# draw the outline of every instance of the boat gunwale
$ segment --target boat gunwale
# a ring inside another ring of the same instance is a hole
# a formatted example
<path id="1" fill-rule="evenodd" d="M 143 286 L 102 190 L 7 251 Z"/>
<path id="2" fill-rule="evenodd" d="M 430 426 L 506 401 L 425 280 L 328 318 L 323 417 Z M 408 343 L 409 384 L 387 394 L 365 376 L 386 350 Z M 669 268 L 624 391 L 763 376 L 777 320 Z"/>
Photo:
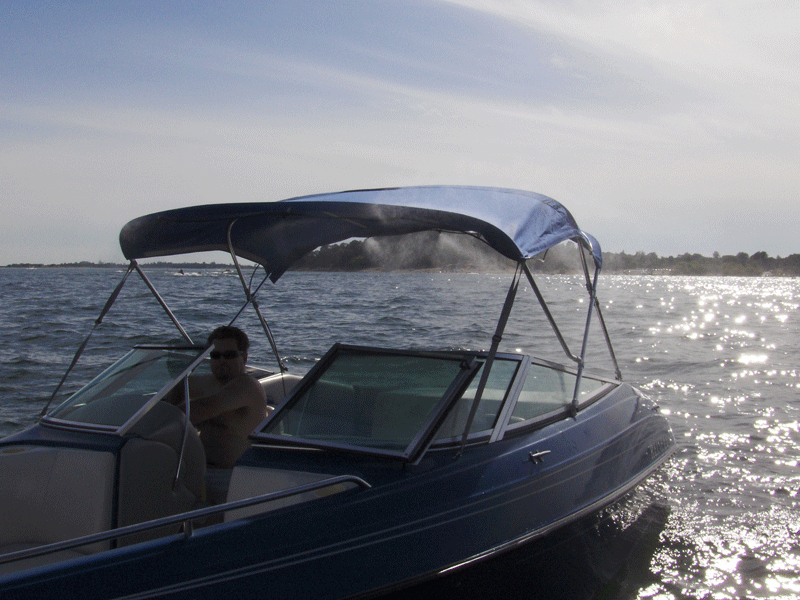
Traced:
<path id="1" fill-rule="evenodd" d="M 192 521 L 203 519 L 230 511 L 285 498 L 341 483 L 353 483 L 364 490 L 373 487 L 362 478 L 354 475 L 338 475 L 318 481 L 222 504 L 196 509 L 190 511 L 83 536 L 4 554 L 0 554 L 0 564 L 40 556 L 104 541 L 113 540 L 145 532 L 180 523 L 184 524 L 184 532 L 162 537 L 156 541 L 162 541 L 169 538 L 183 538 L 192 537 L 194 530 Z M 92 553 L 77 558 L 102 555 L 118 548 L 113 548 L 102 552 Z M 0 579 L 7 575 L 3 574 Z"/>

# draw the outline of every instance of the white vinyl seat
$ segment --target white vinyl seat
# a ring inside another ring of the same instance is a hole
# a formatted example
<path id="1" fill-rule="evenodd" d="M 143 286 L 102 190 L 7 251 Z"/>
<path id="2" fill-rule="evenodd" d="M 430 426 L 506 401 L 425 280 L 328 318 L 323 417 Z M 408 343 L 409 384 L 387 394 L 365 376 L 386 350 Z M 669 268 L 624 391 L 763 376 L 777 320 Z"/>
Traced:
<path id="1" fill-rule="evenodd" d="M 205 455 L 198 434 L 192 426 L 188 428 L 180 473 L 177 468 L 183 440 L 185 416 L 175 407 L 160 401 L 132 430 L 120 453 L 118 472 L 116 456 L 111 452 L 65 447 L 19 445 L 0 447 L 0 480 L 15 482 L 0 494 L 0 512 L 14 517 L 6 520 L 0 532 L 0 555 L 80 537 L 187 511 L 198 506 L 204 491 Z M 114 542 L 107 541 L 15 562 L 0 564 L 0 574 L 109 549 Z M 177 532 L 180 525 L 119 539 L 116 545 L 125 545 Z"/>
<path id="2" fill-rule="evenodd" d="M 0 480 L 15 483 L 5 487 L 0 497 L 0 512 L 14 517 L 5 520 L 0 533 L 0 555 L 100 532 L 112 527 L 115 474 L 115 458 L 113 453 L 72 448 L 20 445 L 0 448 Z M 54 555 L 47 555 L 18 562 L 0 564 L 0 574 L 103 550 L 110 547 L 109 541 L 77 548 Z"/>
<path id="3" fill-rule="evenodd" d="M 164 402 L 158 402 L 131 431 L 131 437 L 121 451 L 120 460 L 118 510 L 117 526 L 121 527 L 188 511 L 198 506 L 203 497 L 205 467 L 205 454 L 198 434 L 194 427 L 188 426 L 180 471 L 178 473 L 178 461 L 184 436 L 185 416 L 181 410 Z M 119 540 L 120 546 L 179 531 L 180 525 Z"/>
<path id="4" fill-rule="evenodd" d="M 282 402 L 285 398 L 294 388 L 301 379 L 300 376 L 287 373 L 282 373 L 269 376 L 259 380 L 267 400 L 267 416 L 276 406 Z"/>

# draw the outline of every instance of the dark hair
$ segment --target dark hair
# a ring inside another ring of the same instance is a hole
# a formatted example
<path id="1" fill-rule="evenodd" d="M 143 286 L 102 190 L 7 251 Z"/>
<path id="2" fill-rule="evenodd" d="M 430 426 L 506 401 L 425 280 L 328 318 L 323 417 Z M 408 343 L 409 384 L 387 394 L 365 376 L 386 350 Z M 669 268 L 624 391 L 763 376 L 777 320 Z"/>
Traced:
<path id="1" fill-rule="evenodd" d="M 249 340 L 245 332 L 238 328 L 233 326 L 221 326 L 212 331 L 208 338 L 207 342 L 210 347 L 216 339 L 228 339 L 232 338 L 236 340 L 238 351 L 246 353 L 249 348 Z"/>

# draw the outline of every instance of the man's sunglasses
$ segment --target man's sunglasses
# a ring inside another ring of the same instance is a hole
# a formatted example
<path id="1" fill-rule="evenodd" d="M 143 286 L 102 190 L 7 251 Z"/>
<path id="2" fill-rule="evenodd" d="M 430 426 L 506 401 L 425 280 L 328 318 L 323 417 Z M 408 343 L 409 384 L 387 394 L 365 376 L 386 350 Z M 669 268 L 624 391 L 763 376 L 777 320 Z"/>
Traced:
<path id="1" fill-rule="evenodd" d="M 209 355 L 211 359 L 216 360 L 223 359 L 227 360 L 231 360 L 237 358 L 242 353 L 239 351 L 228 351 L 222 352 L 216 351 L 212 351 Z"/>

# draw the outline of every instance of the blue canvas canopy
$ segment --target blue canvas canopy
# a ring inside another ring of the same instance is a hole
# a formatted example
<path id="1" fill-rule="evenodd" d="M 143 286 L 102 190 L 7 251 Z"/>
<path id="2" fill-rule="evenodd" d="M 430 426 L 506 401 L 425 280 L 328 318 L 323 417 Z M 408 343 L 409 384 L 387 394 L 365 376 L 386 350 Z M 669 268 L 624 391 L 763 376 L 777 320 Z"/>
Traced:
<path id="1" fill-rule="evenodd" d="M 475 234 L 499 253 L 515 261 L 528 259 L 566 240 L 575 240 L 590 251 L 598 268 L 602 265 L 600 246 L 593 237 L 580 230 L 571 214 L 557 201 L 538 193 L 496 188 L 449 186 L 432 186 L 349 191 L 300 197 L 276 202 L 216 204 L 174 209 L 137 218 L 125 225 L 120 234 L 120 244 L 124 255 L 128 260 L 215 250 L 230 251 L 229 243 L 236 255 L 263 265 L 274 282 L 295 262 L 320 246 L 354 238 L 404 234 L 431 230 Z"/>

